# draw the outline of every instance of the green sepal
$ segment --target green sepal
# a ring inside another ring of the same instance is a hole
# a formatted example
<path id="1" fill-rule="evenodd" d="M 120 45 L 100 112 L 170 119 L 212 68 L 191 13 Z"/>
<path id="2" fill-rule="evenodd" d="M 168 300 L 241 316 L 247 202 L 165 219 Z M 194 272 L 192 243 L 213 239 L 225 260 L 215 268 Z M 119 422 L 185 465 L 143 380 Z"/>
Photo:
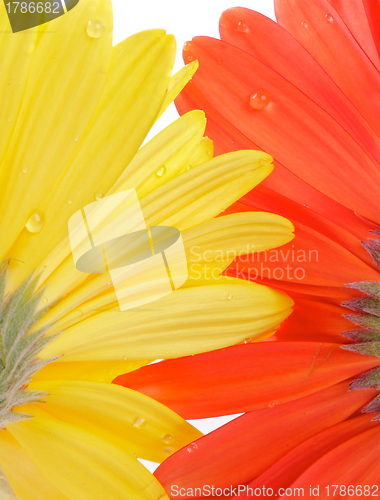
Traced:
<path id="1" fill-rule="evenodd" d="M 374 368 L 376 369 L 370 371 L 370 372 L 366 373 L 353 381 L 350 385 L 350 390 L 371 389 L 378 389 L 380 386 L 380 368 Z"/>
<path id="2" fill-rule="evenodd" d="M 366 342 L 368 343 L 354 344 L 347 344 L 341 347 L 343 348 L 343 349 L 360 354 L 365 355 L 376 357 L 380 357 L 380 342 Z"/>
<path id="3" fill-rule="evenodd" d="M 353 310 L 357 312 L 370 314 L 380 317 L 380 300 L 372 297 L 364 297 L 344 302 L 342 305 L 343 306 Z"/>
<path id="4" fill-rule="evenodd" d="M 361 342 L 365 342 L 380 341 L 380 333 L 378 332 L 373 331 L 369 330 L 350 330 L 352 331 L 347 331 L 342 333 L 341 335 L 345 336 L 345 337 L 360 343 Z"/>

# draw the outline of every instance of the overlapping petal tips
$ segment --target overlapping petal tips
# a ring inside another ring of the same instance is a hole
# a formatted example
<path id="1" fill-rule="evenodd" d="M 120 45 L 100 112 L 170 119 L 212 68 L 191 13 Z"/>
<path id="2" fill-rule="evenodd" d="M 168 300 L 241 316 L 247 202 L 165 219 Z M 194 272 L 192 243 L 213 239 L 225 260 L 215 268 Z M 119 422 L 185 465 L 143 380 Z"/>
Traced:
<path id="1" fill-rule="evenodd" d="M 331 4 L 342 19 L 359 44 L 376 67 L 380 70 L 380 61 L 379 56 L 374 38 L 374 34 L 370 28 L 374 25 L 368 21 L 370 12 L 366 12 L 366 6 L 370 4 L 374 6 L 376 5 L 376 1 L 369 0 L 369 1 L 358 2 L 355 0 L 331 0 Z"/>
<path id="2" fill-rule="evenodd" d="M 328 0 L 313 0 L 305 4 L 300 0 L 275 0 L 275 11 L 278 22 L 301 43 L 353 103 L 378 135 L 380 131 L 380 127 L 376 117 L 379 111 L 378 92 L 380 81 L 380 77 L 377 69 L 368 58 L 343 21 Z M 361 76 L 360 81 L 354 76 L 355 71 L 359 72 Z M 345 64 L 341 63 L 342 54 L 345 54 Z M 368 97 L 363 100 L 363 95 Z"/>
<path id="3" fill-rule="evenodd" d="M 137 369 L 151 362 L 150 360 L 142 361 L 111 360 L 113 361 L 96 361 L 80 362 L 52 363 L 45 366 L 33 376 L 33 381 L 50 380 L 59 380 L 90 381 L 110 383 L 118 376 Z"/>
<path id="4" fill-rule="evenodd" d="M 195 76 L 185 89 L 184 99 L 194 94 L 194 102 L 197 103 L 199 92 L 213 108 L 227 121 L 233 123 L 238 132 L 252 141 L 261 149 L 267 151 L 286 167 L 306 182 L 347 207 L 374 221 L 378 220 L 377 202 L 380 171 L 375 164 L 337 121 L 318 105 L 284 78 L 257 59 L 225 42 L 200 37 L 192 40 L 190 50 L 185 53 L 197 58 L 201 65 Z M 270 103 L 265 108 L 259 110 L 250 105 L 251 97 L 261 90 L 270 96 Z M 342 182 L 340 170 L 336 167 L 343 164 L 345 169 L 345 190 L 341 189 Z M 288 144 L 293 144 L 290 152 Z M 224 63 L 218 65 L 218 59 Z"/>
<path id="5" fill-rule="evenodd" d="M 175 52 L 175 39 L 171 36 L 166 36 L 164 30 L 152 30 L 136 34 L 114 48 L 106 81 L 97 106 L 87 126 L 83 131 L 75 133 L 76 128 L 71 128 L 69 137 L 60 137 L 60 141 L 68 141 L 71 149 L 76 148 L 68 159 L 62 171 L 48 176 L 55 181 L 53 186 L 49 191 L 41 184 L 34 202 L 39 211 L 43 213 L 44 225 L 39 234 L 31 234 L 25 229 L 12 249 L 12 256 L 29 263 L 23 266 L 17 266 L 12 274 L 14 280 L 20 280 L 45 259 L 52 250 L 61 243 L 67 234 L 67 221 L 72 214 L 87 204 L 94 201 L 97 194 L 105 195 L 112 187 L 134 156 L 157 117 L 165 97 L 171 74 Z M 59 254 L 61 261 L 68 253 Z"/>
<path id="6" fill-rule="evenodd" d="M 338 344 L 320 344 L 313 342 L 264 342 L 253 344 L 235 346 L 224 350 L 153 364 L 117 378 L 114 382 L 146 394 L 171 408 L 186 419 L 211 417 L 248 411 L 286 402 L 299 398 L 340 382 L 380 364 L 378 359 L 365 356 L 347 356 Z M 201 382 L 207 377 L 207 384 Z"/>
<path id="7" fill-rule="evenodd" d="M 9 431 L 29 455 L 43 474 L 47 476 L 55 487 L 72 500 L 126 500 L 132 498 L 139 500 L 158 500 L 166 497 L 161 485 L 152 476 L 126 449 L 121 439 L 118 443 L 107 441 L 103 434 L 97 435 L 82 427 L 61 421 L 36 407 L 30 407 L 27 412 L 34 414 L 34 418 L 17 424 L 9 425 Z"/>
<path id="8" fill-rule="evenodd" d="M 0 464 L 7 476 L 9 482 L 18 498 L 22 500 L 69 500 L 69 498 L 53 485 L 48 478 L 37 466 L 20 444 L 13 437 L 7 430 L 0 433 Z"/>
<path id="9" fill-rule="evenodd" d="M 372 416 L 364 415 L 359 417 L 349 419 L 334 426 L 314 436 L 298 446 L 285 455 L 268 469 L 249 484 L 249 487 L 254 489 L 260 487 L 272 488 L 274 492 L 278 492 L 280 488 L 286 488 L 292 485 L 297 478 L 318 460 L 335 448 L 344 442 L 380 424 L 370 419 Z M 331 483 L 340 484 L 337 477 L 332 477 Z M 320 477 L 314 486 L 318 486 Z M 242 498 L 247 498 L 243 493 Z M 275 493 L 274 497 L 279 497 Z M 321 494 L 326 493 L 321 491 Z"/>
<path id="10" fill-rule="evenodd" d="M 273 169 L 272 158 L 267 154 L 257 151 L 239 151 L 219 156 L 190 170 L 183 175 L 173 179 L 142 199 L 141 204 L 145 219 L 148 224 L 162 223 L 176 227 L 182 231 L 212 219 L 254 187 L 270 174 Z"/>
<path id="11" fill-rule="evenodd" d="M 254 11 L 241 8 L 232 8 L 222 14 L 220 22 L 221 39 L 247 52 L 268 66 L 305 94 L 322 108 L 348 131 L 353 138 L 364 148 L 374 161 L 378 163 L 379 145 L 377 137 L 369 125 L 345 95 L 304 47 L 282 27 L 270 19 Z M 243 24 L 245 31 L 240 31 Z"/>
<path id="12" fill-rule="evenodd" d="M 300 487 L 312 484 L 319 485 L 321 491 L 320 498 L 328 498 L 328 491 L 325 487 L 334 484 L 343 485 L 347 485 L 346 491 L 353 492 L 357 498 L 363 495 L 359 491 L 372 494 L 377 492 L 380 478 L 380 473 L 377 465 L 380 455 L 380 451 L 378 446 L 376 446 L 380 438 L 380 429 L 377 425 L 376 427 L 360 434 L 352 438 L 341 444 L 310 466 L 293 484 L 294 487 Z M 348 490 L 349 485 L 354 487 L 350 490 Z M 344 488 L 340 490 L 342 496 Z"/>
<path id="13" fill-rule="evenodd" d="M 68 423 L 80 426 L 114 444 L 121 444 L 132 455 L 156 462 L 162 462 L 171 454 L 192 441 L 202 436 L 200 432 L 172 411 L 156 401 L 136 391 L 109 384 L 93 382 L 65 381 L 50 381 L 46 380 L 29 384 L 32 388 L 43 387 L 44 391 L 49 393 L 44 408 L 48 413 Z"/>
<path id="14" fill-rule="evenodd" d="M 237 284 L 233 281 L 231 284 L 202 286 L 181 289 L 155 302 L 148 307 L 139 307 L 123 313 L 116 309 L 97 314 L 66 330 L 45 349 L 40 353 L 43 358 L 58 355 L 63 355 L 62 361 L 129 359 L 130 360 L 166 358 L 173 358 L 212 350 L 238 343 L 249 337 L 257 337 L 272 331 L 290 314 L 293 301 L 286 295 L 266 287 L 249 283 Z"/>
<path id="15" fill-rule="evenodd" d="M 7 252 L 45 195 L 53 186 L 64 171 L 65 167 L 77 145 L 75 139 L 76 135 L 82 135 L 96 107 L 104 85 L 110 62 L 112 47 L 112 6 L 110 0 L 83 1 L 71 12 L 50 22 L 50 29 L 56 31 L 53 38 L 47 33 L 41 38 L 34 52 L 22 102 L 18 115 L 13 117 L 16 123 L 0 168 L 1 199 L 0 204 L 2 213 L 7 214 L 12 213 L 12 217 L 2 217 L 0 226 L 3 235 L 1 243 L 1 255 Z M 105 27 L 103 36 L 97 39 L 87 36 L 86 27 L 90 19 L 101 19 Z"/>
<path id="16" fill-rule="evenodd" d="M 197 441 L 193 447 L 184 448 L 168 459 L 157 470 L 155 474 L 170 496 L 172 485 L 188 488 L 202 487 L 206 484 L 218 487 L 230 487 L 231 485 L 246 484 L 263 472 L 290 450 L 311 437 L 346 419 L 362 406 L 377 391 L 348 391 L 348 383 L 344 382 L 306 397 L 281 405 L 248 413 L 236 419 Z"/>

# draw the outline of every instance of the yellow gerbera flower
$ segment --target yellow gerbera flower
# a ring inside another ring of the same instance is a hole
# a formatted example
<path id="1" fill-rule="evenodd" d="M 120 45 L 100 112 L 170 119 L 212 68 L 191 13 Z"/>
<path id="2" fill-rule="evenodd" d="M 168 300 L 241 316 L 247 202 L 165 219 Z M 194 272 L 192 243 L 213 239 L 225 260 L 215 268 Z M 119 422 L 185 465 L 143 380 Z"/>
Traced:
<path id="1" fill-rule="evenodd" d="M 236 152 L 212 159 L 212 142 L 204 137 L 205 115 L 197 110 L 183 116 L 146 145 L 139 149 L 151 126 L 196 71 L 196 62 L 171 77 L 175 53 L 175 40 L 160 29 L 139 33 L 112 48 L 112 12 L 110 0 L 82 0 L 75 9 L 38 29 L 11 34 L 4 6 L 0 3 L 0 120 L 1 256 L 0 297 L 2 301 L 0 338 L 0 464 L 12 488 L 2 494 L 26 500 L 110 500 L 167 498 L 162 487 L 136 458 L 162 462 L 168 455 L 201 436 L 197 430 L 169 409 L 139 392 L 111 384 L 116 376 L 160 358 L 175 358 L 236 344 L 247 338 L 262 339 L 269 335 L 291 311 L 292 300 L 284 294 L 259 285 L 219 276 L 236 254 L 246 249 L 266 250 L 291 241 L 293 225 L 282 217 L 264 213 L 246 213 L 214 218 L 268 175 L 272 171 L 271 156 L 257 151 Z M 188 259 L 189 276 L 183 287 L 148 306 L 121 312 L 109 274 L 90 276 L 77 270 L 71 254 L 67 225 L 71 216 L 92 201 L 135 188 L 147 226 L 164 225 L 180 229 Z M 221 251 L 224 258 L 213 259 Z"/>

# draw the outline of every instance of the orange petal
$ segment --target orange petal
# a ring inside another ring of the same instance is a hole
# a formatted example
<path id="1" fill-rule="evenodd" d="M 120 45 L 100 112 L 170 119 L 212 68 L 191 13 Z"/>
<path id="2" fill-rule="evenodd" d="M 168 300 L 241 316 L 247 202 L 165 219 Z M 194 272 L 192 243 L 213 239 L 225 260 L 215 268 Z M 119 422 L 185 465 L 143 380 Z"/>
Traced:
<path id="1" fill-rule="evenodd" d="M 302 487 L 307 488 L 311 485 L 314 487 L 319 486 L 320 493 L 318 498 L 330 498 L 333 494 L 334 489 L 332 485 L 346 485 L 341 491 L 340 486 L 336 490 L 340 496 L 349 496 L 352 498 L 357 498 L 361 497 L 360 490 L 356 490 L 357 486 L 361 487 L 362 492 L 364 492 L 364 486 L 368 485 L 369 496 L 378 496 L 379 483 L 380 479 L 380 470 L 378 466 L 380 455 L 380 448 L 378 445 L 380 438 L 380 427 L 377 426 L 350 439 L 328 453 L 314 464 L 298 479 L 293 483 L 292 487 Z M 351 492 L 347 489 L 349 485 L 353 486 Z"/>
<path id="2" fill-rule="evenodd" d="M 380 359 L 355 354 L 340 348 L 339 344 L 327 344 L 312 342 L 263 342 L 236 346 L 203 354 L 156 363 L 118 377 L 113 382 L 143 393 L 157 400 L 167 406 L 186 419 L 203 418 L 245 412 L 291 401 L 335 384 L 376 366 L 380 365 Z"/>
<path id="3" fill-rule="evenodd" d="M 283 405 L 247 413 L 182 449 L 167 459 L 157 470 L 155 475 L 170 496 L 174 498 L 172 486 L 180 488 L 201 488 L 205 485 L 217 487 L 228 487 L 232 485 L 245 484 L 263 472 L 289 451 L 311 437 L 346 419 L 377 393 L 372 390 L 348 392 L 348 383 L 345 382 L 314 394 Z"/>
<path id="4" fill-rule="evenodd" d="M 281 488 L 286 488 L 292 484 L 308 467 L 312 466 L 319 459 L 339 445 L 361 433 L 379 425 L 379 422 L 373 421 L 373 415 L 362 415 L 362 416 L 350 419 L 336 425 L 307 440 L 282 457 L 282 458 L 266 471 L 248 485 L 251 488 L 272 488 L 275 493 Z M 245 494 L 240 498 L 247 498 Z"/>
<path id="5" fill-rule="evenodd" d="M 378 135 L 380 135 L 380 124 L 378 118 L 380 111 L 380 101 L 377 96 L 380 83 L 380 75 L 344 23 L 337 12 L 328 0 L 310 0 L 306 3 L 302 0 L 275 0 L 275 7 L 276 17 L 279 23 L 298 40 L 347 96 Z M 344 63 L 341 62 L 344 53 Z"/>
<path id="6" fill-rule="evenodd" d="M 260 149 L 267 151 L 290 170 L 306 182 L 347 207 L 373 221 L 380 221 L 377 204 L 379 194 L 376 186 L 380 184 L 380 173 L 377 167 L 344 129 L 326 112 L 284 78 L 257 59 L 225 42 L 201 37 L 193 39 L 189 50 L 185 52 L 187 60 L 199 59 L 200 67 L 195 76 L 185 89 L 185 95 L 200 91 L 210 103 L 228 121 L 232 122 L 242 135 L 256 143 Z M 271 101 L 265 109 L 259 110 L 250 107 L 250 96 L 261 88 L 270 94 Z M 344 180 L 341 170 L 338 166 L 344 167 Z M 218 64 L 218 59 L 222 60 L 223 64 Z M 341 188 L 343 181 L 345 188 Z"/>

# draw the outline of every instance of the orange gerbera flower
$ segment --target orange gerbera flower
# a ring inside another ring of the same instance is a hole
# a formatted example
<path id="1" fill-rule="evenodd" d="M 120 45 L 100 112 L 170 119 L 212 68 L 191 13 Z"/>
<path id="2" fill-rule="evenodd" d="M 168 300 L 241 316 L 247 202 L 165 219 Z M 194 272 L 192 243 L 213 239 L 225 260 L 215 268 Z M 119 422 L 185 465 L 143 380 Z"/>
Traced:
<path id="1" fill-rule="evenodd" d="M 278 213 L 294 221 L 297 239 L 279 250 L 260 253 L 260 258 L 236 259 L 227 272 L 241 278 L 263 281 L 288 291 L 296 301 L 295 312 L 270 342 L 235 346 L 227 349 L 149 366 L 124 376 L 117 381 L 154 397 L 187 418 L 199 418 L 241 412 L 245 414 L 169 458 L 155 474 L 173 498 L 180 496 L 263 496 L 280 497 L 377 496 L 380 478 L 380 435 L 379 418 L 380 358 L 380 241 L 369 234 L 379 236 L 380 214 L 380 3 L 376 0 L 274 0 L 278 24 L 256 12 L 236 7 L 223 13 L 220 24 L 221 41 L 199 36 L 184 45 L 184 62 L 199 60 L 200 68 L 176 102 L 180 113 L 196 108 L 205 110 L 208 121 L 207 133 L 214 142 L 216 154 L 242 149 L 263 149 L 275 158 L 275 172 L 238 204 L 239 211 L 257 209 Z M 343 305 L 356 313 L 347 317 Z M 363 329 L 352 330 L 352 321 Z M 295 490 L 286 488 L 303 488 L 303 496 Z"/>

